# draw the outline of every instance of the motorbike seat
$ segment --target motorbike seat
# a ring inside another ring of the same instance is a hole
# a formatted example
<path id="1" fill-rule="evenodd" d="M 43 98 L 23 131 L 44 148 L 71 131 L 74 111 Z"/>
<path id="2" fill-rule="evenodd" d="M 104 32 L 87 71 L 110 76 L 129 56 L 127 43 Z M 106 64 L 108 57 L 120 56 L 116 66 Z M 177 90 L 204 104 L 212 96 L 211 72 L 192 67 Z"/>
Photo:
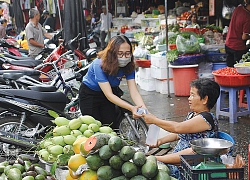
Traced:
<path id="1" fill-rule="evenodd" d="M 0 75 L 4 74 L 5 73 L 22 73 L 24 75 L 31 76 L 38 75 L 42 74 L 38 71 L 36 70 L 0 70 Z"/>
<path id="2" fill-rule="evenodd" d="M 3 56 L 9 58 L 17 60 L 36 60 L 34 58 L 30 57 L 24 57 L 16 56 L 6 53 L 2 53 Z"/>
<path id="3" fill-rule="evenodd" d="M 36 100 L 43 102 L 61 103 L 62 103 L 66 104 L 67 100 L 66 96 L 64 93 L 60 92 L 42 92 L 29 90 L 13 89 L 0 89 L 0 95 L 5 95 L 12 96 L 16 97 L 29 99 Z"/>
<path id="4" fill-rule="evenodd" d="M 35 67 L 40 64 L 44 62 L 41 60 L 28 59 L 24 60 L 17 60 L 9 58 L 4 59 L 7 60 L 5 61 L 13 65 L 28 67 L 32 68 Z"/>
<path id="5" fill-rule="evenodd" d="M 57 90 L 58 89 L 54 86 L 44 86 L 40 85 L 42 86 L 28 86 L 28 90 L 29 89 L 33 91 L 46 92 L 56 92 Z"/>
<path id="6" fill-rule="evenodd" d="M 21 73 L 4 73 L 3 75 L 3 79 L 16 80 L 23 76 L 23 74 Z"/>

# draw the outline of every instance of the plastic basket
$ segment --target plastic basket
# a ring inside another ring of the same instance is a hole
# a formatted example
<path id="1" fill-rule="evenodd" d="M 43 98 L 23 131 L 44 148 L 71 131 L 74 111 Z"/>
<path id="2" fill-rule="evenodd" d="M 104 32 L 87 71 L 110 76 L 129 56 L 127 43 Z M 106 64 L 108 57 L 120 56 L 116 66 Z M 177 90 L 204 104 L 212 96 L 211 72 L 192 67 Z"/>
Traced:
<path id="1" fill-rule="evenodd" d="M 226 55 L 225 53 L 213 52 L 208 52 L 210 53 L 206 53 L 205 57 L 208 62 L 225 62 L 226 60 Z"/>
<path id="2" fill-rule="evenodd" d="M 137 66 L 145 68 L 149 68 L 151 66 L 151 62 L 152 61 L 148 60 L 137 59 L 136 62 Z"/>
<path id="3" fill-rule="evenodd" d="M 240 180 L 244 179 L 244 168 L 223 168 L 223 167 L 222 163 L 221 165 L 217 163 L 210 163 L 210 166 L 203 169 L 199 169 L 198 166 L 202 165 L 204 161 L 204 156 L 198 155 L 180 155 L 181 162 L 180 171 L 180 176 L 182 180 L 217 180 L 221 179 L 226 180 Z"/>
<path id="4" fill-rule="evenodd" d="M 189 65 L 198 64 L 203 61 L 204 61 L 204 57 L 206 57 L 202 54 L 198 55 L 191 55 L 179 56 L 178 59 L 177 59 L 172 62 L 169 63 L 172 65 Z"/>
<path id="5" fill-rule="evenodd" d="M 244 66 L 242 65 L 243 63 L 238 63 L 233 66 L 235 67 L 237 72 L 240 74 L 250 74 L 250 62 L 245 62 L 245 64 L 249 65 L 248 66 Z"/>
<path id="6" fill-rule="evenodd" d="M 246 86 L 250 85 L 250 74 L 248 75 L 221 75 L 217 74 L 213 71 L 212 73 L 214 76 L 215 81 L 220 85 L 222 86 L 233 87 Z"/>

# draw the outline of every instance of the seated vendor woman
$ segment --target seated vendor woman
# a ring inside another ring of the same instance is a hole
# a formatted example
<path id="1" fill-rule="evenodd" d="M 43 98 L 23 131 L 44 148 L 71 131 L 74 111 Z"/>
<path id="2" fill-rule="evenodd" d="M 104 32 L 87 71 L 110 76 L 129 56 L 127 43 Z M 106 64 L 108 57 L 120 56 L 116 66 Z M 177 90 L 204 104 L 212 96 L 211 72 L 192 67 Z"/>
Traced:
<path id="1" fill-rule="evenodd" d="M 190 84 L 190 95 L 188 99 L 189 105 L 191 110 L 183 122 L 166 121 L 158 118 L 152 114 L 142 114 L 147 124 L 154 124 L 171 133 L 157 140 L 157 144 L 150 144 L 149 147 L 157 147 L 164 143 L 178 141 L 176 145 L 173 150 L 173 153 L 161 156 L 156 156 L 157 160 L 166 164 L 169 166 L 171 172 L 171 176 L 179 178 L 179 171 L 177 166 L 180 165 L 180 155 L 187 155 L 194 154 L 191 147 L 189 142 L 194 139 L 205 138 L 210 138 L 217 137 L 218 128 L 218 124 L 214 114 L 210 112 L 210 111 L 215 105 L 220 93 L 220 86 L 215 82 L 209 79 L 204 78 L 193 80 Z"/>
<path id="2" fill-rule="evenodd" d="M 189 18 L 189 22 L 186 28 L 196 28 L 200 29 L 200 27 L 197 21 L 198 21 L 198 17 L 196 13 L 192 13 L 189 17 L 188 20 Z"/>

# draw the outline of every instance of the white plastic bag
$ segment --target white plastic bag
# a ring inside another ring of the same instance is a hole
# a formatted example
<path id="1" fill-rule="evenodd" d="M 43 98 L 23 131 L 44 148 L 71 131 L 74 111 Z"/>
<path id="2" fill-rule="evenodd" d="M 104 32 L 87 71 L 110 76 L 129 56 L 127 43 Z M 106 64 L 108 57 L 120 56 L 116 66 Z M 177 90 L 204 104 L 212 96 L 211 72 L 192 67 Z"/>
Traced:
<path id="1" fill-rule="evenodd" d="M 193 35 L 192 36 L 191 34 L 189 39 L 187 39 L 180 35 L 178 35 L 176 40 L 176 44 L 178 52 L 181 54 L 199 53 L 200 53 L 200 47 L 198 39 Z"/>

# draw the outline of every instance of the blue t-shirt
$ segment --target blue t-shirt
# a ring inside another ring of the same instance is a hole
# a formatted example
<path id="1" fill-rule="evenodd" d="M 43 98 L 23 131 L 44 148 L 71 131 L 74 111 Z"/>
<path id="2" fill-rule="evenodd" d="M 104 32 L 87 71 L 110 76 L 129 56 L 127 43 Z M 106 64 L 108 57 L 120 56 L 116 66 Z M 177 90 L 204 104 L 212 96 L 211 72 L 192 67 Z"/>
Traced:
<path id="1" fill-rule="evenodd" d="M 118 74 L 114 76 L 112 75 L 108 75 L 104 73 L 101 67 L 101 63 L 102 63 L 101 59 L 98 58 L 94 60 L 90 66 L 87 73 L 83 78 L 82 82 L 86 85 L 91 89 L 95 91 L 101 91 L 101 89 L 98 83 L 99 82 L 109 82 L 112 88 L 113 87 L 119 86 L 123 76 L 125 75 L 125 76 L 127 80 L 134 79 L 135 79 L 135 71 L 132 72 L 128 74 L 124 73 L 122 69 L 119 69 Z"/>

